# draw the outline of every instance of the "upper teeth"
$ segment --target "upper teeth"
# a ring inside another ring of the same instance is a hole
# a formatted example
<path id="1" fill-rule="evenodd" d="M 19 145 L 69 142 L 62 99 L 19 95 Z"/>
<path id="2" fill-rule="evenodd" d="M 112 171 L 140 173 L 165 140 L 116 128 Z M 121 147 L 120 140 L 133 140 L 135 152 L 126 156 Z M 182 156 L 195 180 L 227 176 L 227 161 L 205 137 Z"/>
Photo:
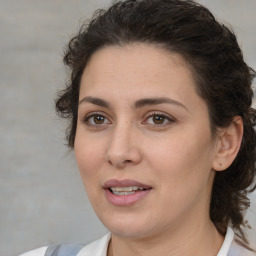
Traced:
<path id="1" fill-rule="evenodd" d="M 141 187 L 136 186 L 132 186 L 130 187 L 110 187 L 110 189 L 114 192 L 130 192 L 140 189 L 138 190 L 143 190 L 143 188 Z"/>

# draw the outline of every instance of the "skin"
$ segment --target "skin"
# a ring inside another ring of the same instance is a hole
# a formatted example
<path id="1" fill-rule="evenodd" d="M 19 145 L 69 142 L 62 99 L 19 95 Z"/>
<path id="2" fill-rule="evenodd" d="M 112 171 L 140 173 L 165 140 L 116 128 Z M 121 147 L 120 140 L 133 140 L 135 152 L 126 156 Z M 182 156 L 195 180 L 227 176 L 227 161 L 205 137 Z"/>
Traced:
<path id="1" fill-rule="evenodd" d="M 108 255 L 165 255 L 217 255 L 224 238 L 218 233 L 209 216 L 209 205 L 212 186 L 216 169 L 220 168 L 218 161 L 222 160 L 222 168 L 229 164 L 228 158 L 223 146 L 229 149 L 231 144 L 231 136 L 226 136 L 226 140 L 215 139 L 211 134 L 208 110 L 205 102 L 196 92 L 192 73 L 182 57 L 151 45 L 141 44 L 132 44 L 121 47 L 117 46 L 108 46 L 94 53 L 84 70 L 80 88 L 77 129 L 74 148 L 77 162 L 89 199 L 96 213 L 105 226 L 112 232 L 112 238 L 109 247 Z M 107 201 L 103 187 L 103 183 L 110 179 L 132 179 L 151 186 L 152 190 L 144 198 L 129 206 L 115 206 Z M 164 98 L 168 97 L 173 102 L 157 104 L 148 104 L 135 108 L 134 105 L 136 101 L 147 98 Z M 108 106 L 104 106 L 91 98 L 97 98 L 106 102 Z M 155 123 L 162 114 L 160 124 Z M 233 126 L 234 134 L 240 134 L 236 130 Z M 100 117 L 100 123 L 93 117 Z M 234 156 L 238 150 L 233 150 Z"/>

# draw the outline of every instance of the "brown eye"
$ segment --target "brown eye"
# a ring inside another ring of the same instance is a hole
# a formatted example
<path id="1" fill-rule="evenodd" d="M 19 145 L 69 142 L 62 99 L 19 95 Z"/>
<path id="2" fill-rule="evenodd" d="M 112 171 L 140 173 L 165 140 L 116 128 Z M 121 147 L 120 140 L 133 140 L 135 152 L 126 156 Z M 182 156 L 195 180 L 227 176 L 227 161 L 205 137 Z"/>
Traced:
<path id="1" fill-rule="evenodd" d="M 88 116 L 84 119 L 84 123 L 90 126 L 99 126 L 107 124 L 108 124 L 112 123 L 103 115 L 95 113 L 96 114 L 92 114 Z"/>
<path id="2" fill-rule="evenodd" d="M 160 113 L 155 113 L 151 114 L 151 115 L 147 117 L 145 121 L 143 121 L 144 124 L 148 124 L 152 126 L 158 126 L 162 127 L 170 124 L 174 122 L 174 119 L 168 115 Z"/>
<path id="3" fill-rule="evenodd" d="M 153 120 L 152 121 L 156 124 L 163 124 L 164 123 L 166 118 L 163 116 L 155 115 L 154 117 L 153 115 Z"/>
<path id="4" fill-rule="evenodd" d="M 93 118 L 94 123 L 97 124 L 103 124 L 105 120 L 105 117 L 99 115 L 95 115 Z"/>

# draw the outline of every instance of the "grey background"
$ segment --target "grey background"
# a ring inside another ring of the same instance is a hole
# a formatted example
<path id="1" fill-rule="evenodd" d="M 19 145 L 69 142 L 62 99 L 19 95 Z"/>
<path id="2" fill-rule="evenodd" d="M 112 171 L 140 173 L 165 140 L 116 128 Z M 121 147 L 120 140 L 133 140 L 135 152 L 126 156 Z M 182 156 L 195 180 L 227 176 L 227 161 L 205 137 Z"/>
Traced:
<path id="1" fill-rule="evenodd" d="M 104 228 L 92 211 L 80 180 L 73 154 L 68 152 L 64 145 L 64 123 L 55 116 L 53 99 L 55 98 L 56 90 L 64 86 L 66 75 L 61 59 L 64 45 L 68 42 L 70 36 L 76 32 L 80 24 L 97 8 L 109 6 L 110 0 L 90 0 L 47 0 L 43 1 L 35 0 L 0 0 L 0 127 L 0 255 L 10 256 L 51 243 L 66 242 L 86 243 L 99 237 L 106 232 Z M 246 60 L 252 67 L 256 68 L 256 53 L 255 49 L 256 41 L 256 21 L 255 17 L 256 5 L 256 0 L 218 0 L 214 1 L 206 0 L 199 1 L 204 4 L 212 10 L 220 20 L 231 24 L 238 35 Z M 256 196 L 252 194 L 252 206 L 249 211 L 248 218 L 254 230 L 249 232 L 250 238 L 256 248 Z"/>

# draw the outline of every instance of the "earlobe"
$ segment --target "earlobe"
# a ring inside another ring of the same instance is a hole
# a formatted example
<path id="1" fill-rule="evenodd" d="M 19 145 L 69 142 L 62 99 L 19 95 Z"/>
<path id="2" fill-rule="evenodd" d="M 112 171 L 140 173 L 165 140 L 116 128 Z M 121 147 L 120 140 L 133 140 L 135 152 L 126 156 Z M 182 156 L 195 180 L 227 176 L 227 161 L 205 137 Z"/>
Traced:
<path id="1" fill-rule="evenodd" d="M 235 116 L 229 127 L 225 128 L 221 128 L 218 134 L 218 136 L 216 146 L 216 154 L 212 165 L 212 169 L 218 171 L 222 171 L 228 168 L 232 163 L 236 157 L 239 151 L 241 144 L 243 136 L 243 122 L 241 117 L 239 116 Z"/>

